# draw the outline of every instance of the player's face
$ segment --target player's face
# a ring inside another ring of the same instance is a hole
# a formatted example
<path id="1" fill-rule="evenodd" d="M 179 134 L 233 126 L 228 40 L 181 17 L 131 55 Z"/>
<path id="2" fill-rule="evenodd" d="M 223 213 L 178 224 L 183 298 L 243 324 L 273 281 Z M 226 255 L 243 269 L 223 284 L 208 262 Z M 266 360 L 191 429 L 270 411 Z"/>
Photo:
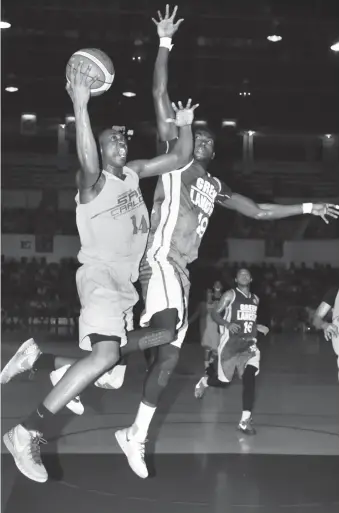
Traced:
<path id="1" fill-rule="evenodd" d="M 119 167 L 123 167 L 126 162 L 128 150 L 127 142 L 123 134 L 112 130 L 106 132 L 104 136 L 103 145 L 103 151 L 109 164 Z"/>
<path id="2" fill-rule="evenodd" d="M 246 269 L 240 269 L 237 274 L 236 279 L 237 284 L 241 286 L 249 286 L 252 280 L 252 278 L 250 272 Z"/>
<path id="3" fill-rule="evenodd" d="M 203 161 L 210 160 L 214 157 L 214 141 L 210 134 L 206 132 L 202 131 L 198 131 L 195 136 L 194 155 L 195 159 L 199 161 Z"/>

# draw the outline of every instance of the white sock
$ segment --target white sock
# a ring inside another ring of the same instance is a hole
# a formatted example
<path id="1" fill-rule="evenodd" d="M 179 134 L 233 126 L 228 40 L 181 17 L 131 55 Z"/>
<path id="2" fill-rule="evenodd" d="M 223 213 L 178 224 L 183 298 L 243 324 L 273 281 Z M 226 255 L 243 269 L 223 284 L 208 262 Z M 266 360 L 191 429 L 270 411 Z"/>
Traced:
<path id="1" fill-rule="evenodd" d="M 249 420 L 251 416 L 251 412 L 249 411 L 243 411 L 242 414 L 241 421 L 239 422 L 243 422 Z"/>
<path id="2" fill-rule="evenodd" d="M 202 379 L 202 384 L 206 387 L 208 387 L 208 376 L 204 376 Z"/>
<path id="3" fill-rule="evenodd" d="M 154 414 L 156 410 L 156 407 L 149 406 L 142 402 L 141 402 L 134 422 L 131 428 L 131 434 L 136 437 L 139 441 L 143 441 L 146 439 L 149 427 Z"/>

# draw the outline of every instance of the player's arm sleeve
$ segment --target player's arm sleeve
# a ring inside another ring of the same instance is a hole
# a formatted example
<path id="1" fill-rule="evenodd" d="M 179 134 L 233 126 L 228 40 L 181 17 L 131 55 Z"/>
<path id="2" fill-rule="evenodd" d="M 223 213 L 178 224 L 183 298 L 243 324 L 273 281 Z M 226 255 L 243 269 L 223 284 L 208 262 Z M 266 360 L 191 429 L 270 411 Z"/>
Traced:
<path id="1" fill-rule="evenodd" d="M 335 300 L 338 293 L 338 288 L 330 288 L 324 296 L 322 301 L 316 310 L 313 317 L 313 324 L 316 329 L 323 329 L 327 326 L 327 322 L 324 320 L 326 316 L 334 306 Z"/>
<path id="2" fill-rule="evenodd" d="M 333 287 L 327 291 L 322 300 L 322 302 L 327 304 L 328 305 L 332 308 L 333 308 L 336 300 L 337 295 L 339 291 L 338 287 Z"/>
<path id="3" fill-rule="evenodd" d="M 217 304 L 211 312 L 211 316 L 214 321 L 219 325 L 221 325 L 225 326 L 228 324 L 223 317 L 222 314 L 228 308 L 234 297 L 234 291 L 232 290 L 227 290 L 222 296 Z"/>
<path id="4" fill-rule="evenodd" d="M 91 188 L 97 181 L 100 175 L 100 168 L 98 152 L 94 136 L 92 130 L 87 107 L 87 104 L 79 103 L 75 102 L 74 106 L 75 120 L 77 153 L 81 168 L 80 169 L 76 176 L 76 180 L 78 189 L 82 189 Z"/>
<path id="5" fill-rule="evenodd" d="M 155 109 L 158 133 L 160 141 L 169 141 L 175 139 L 178 135 L 178 130 L 175 124 L 165 121 L 170 118 L 175 118 L 175 114 L 170 101 L 168 93 L 168 60 L 170 52 L 168 48 L 159 47 L 158 54 L 155 63 L 153 77 L 153 85 L 152 92 Z"/>
<path id="6" fill-rule="evenodd" d="M 303 214 L 303 204 L 290 205 L 268 204 L 258 204 L 251 199 L 237 193 L 233 193 L 230 199 L 226 197 L 223 201 L 217 201 L 217 203 L 231 210 L 236 211 L 244 216 L 263 221 L 280 219 Z"/>
<path id="7" fill-rule="evenodd" d="M 150 160 L 140 160 L 131 162 L 127 165 L 136 172 L 137 172 L 140 178 L 145 178 L 164 174 L 181 168 L 187 165 L 192 157 L 193 147 L 193 142 L 192 129 L 191 125 L 187 125 L 179 129 L 179 136 L 170 152 Z"/>

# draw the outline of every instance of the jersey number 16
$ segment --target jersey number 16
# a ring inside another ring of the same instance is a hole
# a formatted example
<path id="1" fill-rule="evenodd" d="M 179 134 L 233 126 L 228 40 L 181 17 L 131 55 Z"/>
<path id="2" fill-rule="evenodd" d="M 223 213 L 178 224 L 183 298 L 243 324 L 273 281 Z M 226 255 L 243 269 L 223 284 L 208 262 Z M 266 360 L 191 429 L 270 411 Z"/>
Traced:
<path id="1" fill-rule="evenodd" d="M 252 332 L 253 324 L 252 322 L 247 321 L 245 322 L 244 323 L 244 333 L 250 333 Z"/>

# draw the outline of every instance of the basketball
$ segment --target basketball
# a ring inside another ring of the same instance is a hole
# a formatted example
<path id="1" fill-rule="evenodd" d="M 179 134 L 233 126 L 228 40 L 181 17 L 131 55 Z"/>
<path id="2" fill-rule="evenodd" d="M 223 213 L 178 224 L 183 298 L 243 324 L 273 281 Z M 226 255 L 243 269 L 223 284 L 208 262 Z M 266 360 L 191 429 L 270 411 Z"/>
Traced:
<path id="1" fill-rule="evenodd" d="M 91 48 L 87 49 L 82 49 L 74 53 L 68 61 L 66 69 L 66 78 L 69 83 L 69 80 L 73 63 L 76 69 L 81 61 L 83 61 L 83 71 L 87 70 L 87 66 L 91 65 L 92 67 L 89 74 L 90 77 L 98 76 L 98 78 L 91 86 L 91 96 L 97 96 L 101 95 L 109 89 L 113 83 L 115 72 L 112 60 L 107 56 L 109 55 L 98 49 Z"/>

